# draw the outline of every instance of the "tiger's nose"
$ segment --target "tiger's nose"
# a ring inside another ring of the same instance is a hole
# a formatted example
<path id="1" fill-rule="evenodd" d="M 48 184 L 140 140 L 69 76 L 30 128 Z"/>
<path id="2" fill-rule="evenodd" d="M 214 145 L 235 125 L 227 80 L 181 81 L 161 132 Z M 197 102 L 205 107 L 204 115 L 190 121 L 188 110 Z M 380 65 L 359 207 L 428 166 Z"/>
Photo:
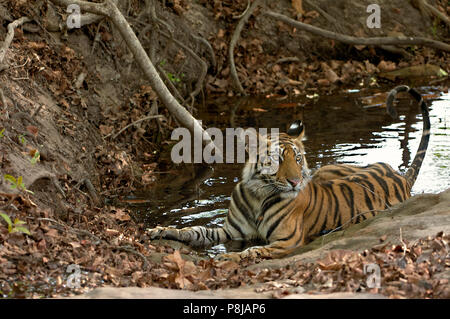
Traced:
<path id="1" fill-rule="evenodd" d="M 289 184 L 293 187 L 295 187 L 300 183 L 300 179 L 296 178 L 288 178 L 287 180 Z"/>

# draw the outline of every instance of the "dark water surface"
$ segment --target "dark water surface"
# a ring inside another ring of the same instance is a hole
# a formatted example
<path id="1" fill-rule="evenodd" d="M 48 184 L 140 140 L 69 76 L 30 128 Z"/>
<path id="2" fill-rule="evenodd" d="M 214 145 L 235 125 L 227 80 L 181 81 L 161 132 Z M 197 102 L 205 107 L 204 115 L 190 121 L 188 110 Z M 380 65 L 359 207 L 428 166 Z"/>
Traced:
<path id="1" fill-rule="evenodd" d="M 400 116 L 395 121 L 386 115 L 384 106 L 380 105 L 386 98 L 378 94 L 389 90 L 367 91 L 349 90 L 342 94 L 330 96 L 307 96 L 296 99 L 262 98 L 219 99 L 198 107 L 199 112 L 196 116 L 208 127 L 224 128 L 229 127 L 279 128 L 283 133 L 295 119 L 302 119 L 306 128 L 306 138 L 305 143 L 309 168 L 315 168 L 334 163 L 344 163 L 364 165 L 380 161 L 386 162 L 396 169 L 403 171 L 407 168 L 415 155 L 422 132 L 422 116 L 416 102 L 409 98 L 400 98 L 397 107 Z M 222 164 L 215 166 L 214 170 L 189 167 L 167 174 L 161 174 L 157 186 L 149 190 L 134 194 L 131 198 L 145 199 L 147 203 L 132 206 L 137 218 L 145 222 L 149 228 L 157 225 L 183 227 L 198 225 L 222 225 L 233 188 L 240 178 L 240 172 L 243 164 Z M 438 88 L 422 87 L 418 89 L 427 100 L 430 110 L 432 132 L 426 156 L 417 180 L 412 190 L 413 194 L 426 193 L 438 193 L 450 187 L 450 94 L 439 92 Z M 219 245 L 208 250 L 213 253 L 234 249 Z"/>

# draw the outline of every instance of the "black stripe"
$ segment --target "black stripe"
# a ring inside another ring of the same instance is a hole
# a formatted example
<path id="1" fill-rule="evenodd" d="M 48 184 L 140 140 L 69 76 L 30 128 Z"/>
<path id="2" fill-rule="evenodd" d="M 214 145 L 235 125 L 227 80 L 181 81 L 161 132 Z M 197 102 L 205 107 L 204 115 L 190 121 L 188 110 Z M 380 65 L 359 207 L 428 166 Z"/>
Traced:
<path id="1" fill-rule="evenodd" d="M 336 205 L 334 210 L 333 221 L 333 226 L 336 225 L 337 219 L 339 216 L 339 202 L 336 196 L 332 190 L 331 193 L 334 199 L 334 201 Z M 329 215 L 326 216 L 329 217 Z M 326 219 L 328 219 L 327 217 Z"/>
<path id="2" fill-rule="evenodd" d="M 290 211 L 287 211 L 282 214 L 280 214 L 278 219 L 274 222 L 271 225 L 269 229 L 266 234 L 266 239 L 268 240 L 273 232 L 278 226 L 283 219 L 288 215 L 289 215 Z"/>
<path id="3" fill-rule="evenodd" d="M 240 200 L 242 195 L 241 184 L 239 184 L 234 188 L 231 199 L 234 203 L 239 212 L 243 215 L 246 220 L 252 220 L 250 212 L 252 210 L 248 208 L 247 203 L 246 201 L 242 200 Z"/>
<path id="4" fill-rule="evenodd" d="M 351 215 L 350 220 L 352 220 L 354 216 L 355 211 L 354 202 L 354 193 L 352 189 L 346 184 L 342 184 L 340 185 L 341 191 L 349 206 Z M 342 222 L 342 212 L 340 215 L 340 220 L 338 225 L 336 226 L 340 226 Z M 344 189 L 346 189 L 348 197 L 345 194 L 343 190 Z"/>
<path id="5" fill-rule="evenodd" d="M 389 206 L 391 206 L 391 205 L 388 198 L 390 195 L 388 186 L 385 181 L 376 174 L 372 172 L 368 172 L 383 189 L 384 190 L 385 204 Z M 387 208 L 386 206 L 385 208 Z"/>
<path id="6" fill-rule="evenodd" d="M 366 189 L 364 188 L 363 187 L 364 198 L 365 196 L 365 201 L 366 205 L 369 210 L 369 211 L 373 211 L 374 209 L 372 201 L 369 196 Z M 359 213 L 361 213 L 360 211 Z"/>
<path id="7" fill-rule="evenodd" d="M 245 238 L 245 234 L 244 233 L 240 227 L 234 220 L 235 219 L 229 218 L 227 219 L 229 224 L 242 235 L 243 235 L 243 238 Z M 233 217 L 231 216 L 229 215 L 229 217 Z"/>
<path id="8" fill-rule="evenodd" d="M 313 190 L 312 192 L 311 190 L 310 200 L 310 204 L 313 200 L 313 205 L 310 210 L 310 212 L 314 212 L 317 202 L 317 197 L 319 193 L 318 193 L 316 184 L 312 183 L 310 184 Z M 306 210 L 304 212 L 304 216 L 306 216 L 310 205 L 309 203 L 308 206 Z"/>
<path id="9" fill-rule="evenodd" d="M 271 207 L 276 204 L 280 202 L 282 199 L 280 194 L 275 194 L 265 199 L 262 204 L 261 213 L 260 217 L 264 217 L 265 212 Z"/>
<path id="10" fill-rule="evenodd" d="M 281 212 L 285 210 L 284 209 L 290 205 L 291 201 L 292 200 L 286 200 L 286 203 L 280 207 L 272 214 L 267 218 L 265 220 L 262 218 L 258 225 L 258 228 L 261 222 L 263 222 L 267 224 L 271 221 L 270 220 Z M 270 210 L 270 209 L 271 208 L 267 209 Z"/>
<path id="11" fill-rule="evenodd" d="M 321 214 L 322 210 L 323 203 L 325 195 L 326 194 L 329 200 L 328 191 L 324 188 L 322 188 L 322 194 L 320 203 L 318 212 L 317 213 L 315 219 L 313 223 L 311 223 L 311 228 L 307 231 L 308 233 L 313 229 L 317 222 Z"/>
<path id="12" fill-rule="evenodd" d="M 297 232 L 298 227 L 298 223 L 299 219 L 296 219 L 294 230 L 292 231 L 290 235 L 284 238 L 280 239 L 277 240 L 279 241 L 287 241 L 294 237 L 294 236 Z M 303 229 L 300 229 L 300 238 L 302 237 Z M 295 247 L 297 246 L 296 244 Z"/>
<path id="13" fill-rule="evenodd" d="M 401 196 L 397 186 L 395 182 L 393 185 L 393 187 L 395 192 L 395 196 L 398 201 L 400 202 L 404 201 L 403 200 L 402 196 Z"/>

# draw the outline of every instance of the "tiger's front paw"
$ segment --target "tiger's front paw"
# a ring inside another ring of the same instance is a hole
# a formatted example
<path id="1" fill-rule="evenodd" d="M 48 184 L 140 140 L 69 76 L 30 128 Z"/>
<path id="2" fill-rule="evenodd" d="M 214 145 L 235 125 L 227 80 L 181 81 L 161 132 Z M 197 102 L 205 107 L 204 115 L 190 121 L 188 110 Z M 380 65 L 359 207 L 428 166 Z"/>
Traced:
<path id="1" fill-rule="evenodd" d="M 174 228 L 157 226 L 156 228 L 147 229 L 146 232 L 150 237 L 151 240 L 158 239 L 178 239 L 178 230 Z"/>
<path id="2" fill-rule="evenodd" d="M 233 261 L 238 263 L 239 262 L 242 260 L 242 257 L 240 253 L 236 253 L 232 252 L 233 253 L 227 253 L 221 254 L 217 256 L 216 257 L 217 260 L 224 261 Z"/>

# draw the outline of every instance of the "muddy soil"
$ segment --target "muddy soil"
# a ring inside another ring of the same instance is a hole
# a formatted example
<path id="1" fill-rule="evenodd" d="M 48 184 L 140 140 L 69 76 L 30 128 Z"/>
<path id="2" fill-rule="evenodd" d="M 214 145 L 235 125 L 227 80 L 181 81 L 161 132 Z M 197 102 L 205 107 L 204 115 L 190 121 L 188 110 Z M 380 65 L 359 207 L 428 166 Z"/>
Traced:
<path id="1" fill-rule="evenodd" d="M 117 31 L 107 20 L 75 30 L 62 29 L 68 13 L 48 1 L 26 1 L 0 0 L 0 38 L 5 39 L 9 22 L 27 15 L 34 21 L 15 30 L 13 42 L 7 51 L 0 77 L 0 84 L 4 97 L 0 111 L 0 210 L 16 223 L 8 229 L 6 219 L 0 221 L 0 296 L 34 298 L 80 293 L 102 285 L 125 286 L 157 286 L 179 288 L 183 282 L 175 268 L 160 267 L 156 257 L 175 253 L 172 262 L 180 262 L 173 247 L 156 247 L 148 244 L 142 225 L 132 219 L 128 209 L 112 205 L 110 199 L 137 189 L 152 186 L 160 173 L 171 169 L 168 138 L 177 125 L 144 78 Z M 377 48 L 347 46 L 307 34 L 270 19 L 257 10 L 246 25 L 235 51 L 238 74 L 247 93 L 256 95 L 325 93 L 357 85 L 361 88 L 387 81 L 376 76 L 380 72 L 429 62 L 448 72 L 450 68 L 448 53 L 417 47 L 406 48 L 408 55 L 397 54 Z M 186 45 L 207 64 L 207 71 L 201 91 L 193 104 L 189 98 L 202 74 L 200 66 L 193 54 L 162 34 L 151 34 L 149 13 L 145 15 L 142 0 L 120 1 L 122 9 L 168 84 L 173 84 L 187 105 L 193 105 L 212 95 L 232 96 L 236 94 L 231 82 L 227 54 L 230 38 L 240 15 L 246 9 L 247 1 L 166 1 L 166 7 L 157 1 L 156 13 L 165 24 L 161 28 Z M 365 5 L 356 5 L 350 1 L 341 1 L 330 8 L 325 0 L 314 2 L 341 22 L 336 23 L 305 4 L 306 13 L 301 21 L 352 35 L 367 36 L 398 34 L 448 39 L 448 27 L 425 16 L 406 1 L 377 1 L 383 8 L 383 28 L 376 30 L 365 27 Z M 66 269 L 71 264 L 79 265 L 87 277 L 76 290 L 68 287 Z M 290 1 L 271 2 L 269 9 L 295 17 Z M 145 115 L 162 114 L 161 120 L 145 121 L 120 131 Z M 443 1 L 433 1 L 449 15 L 450 9 Z M 339 79 L 333 82 L 329 77 L 330 68 Z M 296 57 L 292 62 L 280 62 L 279 58 Z M 212 52 L 203 39 L 211 43 Z M 192 254 L 181 247 L 181 253 Z"/>

